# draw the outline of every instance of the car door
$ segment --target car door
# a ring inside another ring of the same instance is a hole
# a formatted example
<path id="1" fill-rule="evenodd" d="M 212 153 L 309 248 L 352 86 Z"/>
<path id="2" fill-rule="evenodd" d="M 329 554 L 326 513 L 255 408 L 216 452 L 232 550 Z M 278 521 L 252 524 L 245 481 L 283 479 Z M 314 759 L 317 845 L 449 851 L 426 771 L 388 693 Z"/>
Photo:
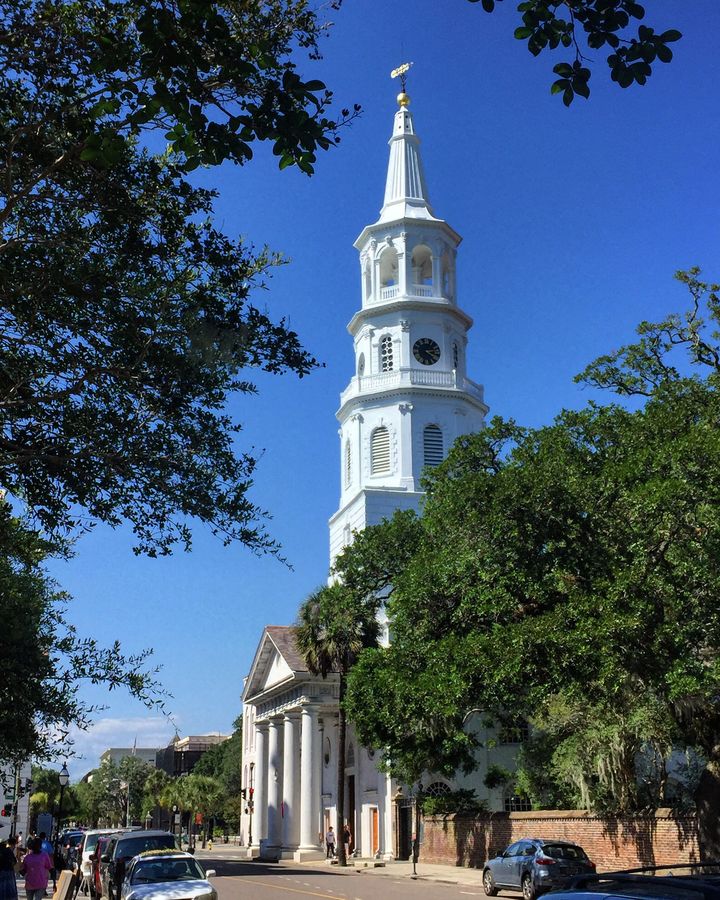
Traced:
<path id="1" fill-rule="evenodd" d="M 111 838 L 103 849 L 99 864 L 102 895 L 104 897 L 108 897 L 108 884 L 111 879 L 110 871 L 116 843 L 118 838 Z"/>
<path id="2" fill-rule="evenodd" d="M 497 863 L 497 869 L 492 872 L 497 885 L 512 886 L 512 870 L 516 863 L 516 855 L 520 847 L 522 842 L 515 842 L 506 849 Z"/>
<path id="3" fill-rule="evenodd" d="M 534 865 L 537 852 L 540 848 L 539 844 L 533 841 L 528 840 L 523 842 L 518 869 L 518 885 L 522 887 L 522 881 L 525 874 L 529 873 L 533 875 L 532 870 Z"/>
<path id="4" fill-rule="evenodd" d="M 532 843 L 526 839 L 515 844 L 515 852 L 508 865 L 508 886 L 515 888 L 520 889 L 523 874 L 526 869 L 530 857 L 534 855 L 535 849 Z"/>

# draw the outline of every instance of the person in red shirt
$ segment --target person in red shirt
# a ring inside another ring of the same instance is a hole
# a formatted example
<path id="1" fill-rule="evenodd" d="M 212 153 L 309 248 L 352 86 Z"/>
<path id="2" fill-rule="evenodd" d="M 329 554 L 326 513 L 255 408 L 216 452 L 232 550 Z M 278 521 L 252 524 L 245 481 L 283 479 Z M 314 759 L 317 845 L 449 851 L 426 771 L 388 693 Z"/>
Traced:
<path id="1" fill-rule="evenodd" d="M 48 854 L 42 850 L 42 844 L 40 839 L 35 839 L 31 844 L 24 858 L 20 872 L 25 875 L 25 887 L 27 900 L 42 900 L 48 885 L 49 873 L 53 866 L 52 862 Z"/>

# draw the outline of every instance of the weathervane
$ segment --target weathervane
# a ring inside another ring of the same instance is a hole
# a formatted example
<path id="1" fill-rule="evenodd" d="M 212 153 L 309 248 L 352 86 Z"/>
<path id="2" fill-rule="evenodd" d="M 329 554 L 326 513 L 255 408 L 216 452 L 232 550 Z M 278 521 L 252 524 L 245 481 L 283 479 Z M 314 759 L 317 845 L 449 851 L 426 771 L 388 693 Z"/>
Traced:
<path id="1" fill-rule="evenodd" d="M 401 83 L 401 92 L 396 99 L 400 106 L 406 106 L 410 103 L 409 98 L 406 92 L 406 80 L 407 74 L 414 62 L 408 62 L 401 65 L 391 71 L 390 75 L 393 79 L 399 76 Z"/>

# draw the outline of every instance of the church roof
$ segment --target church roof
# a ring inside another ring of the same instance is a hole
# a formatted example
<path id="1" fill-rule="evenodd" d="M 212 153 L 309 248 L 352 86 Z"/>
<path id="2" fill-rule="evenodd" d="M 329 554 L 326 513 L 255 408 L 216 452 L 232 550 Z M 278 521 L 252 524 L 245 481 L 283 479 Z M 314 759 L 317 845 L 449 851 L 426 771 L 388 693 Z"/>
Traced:
<path id="1" fill-rule="evenodd" d="M 292 626 L 266 626 L 265 630 L 279 652 L 293 671 L 308 671 L 307 667 L 302 656 L 297 649 L 295 642 L 296 627 Z"/>
<path id="2" fill-rule="evenodd" d="M 303 677 L 309 674 L 305 663 L 295 644 L 295 634 L 296 630 L 294 626 L 266 626 L 261 637 L 243 692 L 244 701 L 263 694 L 295 680 L 298 676 Z"/>

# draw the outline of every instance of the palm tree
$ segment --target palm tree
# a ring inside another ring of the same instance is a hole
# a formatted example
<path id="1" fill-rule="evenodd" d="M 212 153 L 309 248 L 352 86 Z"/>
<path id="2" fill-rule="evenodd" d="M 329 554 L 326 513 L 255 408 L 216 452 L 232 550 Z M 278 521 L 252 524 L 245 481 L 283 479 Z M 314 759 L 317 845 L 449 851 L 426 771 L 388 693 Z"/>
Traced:
<path id="1" fill-rule="evenodd" d="M 340 866 L 346 866 L 345 846 L 342 840 L 342 833 L 345 821 L 344 814 L 346 739 L 346 718 L 344 704 L 347 675 L 363 649 L 378 645 L 379 627 L 376 614 L 378 604 L 375 598 L 361 598 L 340 583 L 320 587 L 306 599 L 300 608 L 296 625 L 296 645 L 311 673 L 320 675 L 324 678 L 333 672 L 339 675 L 339 703 L 337 809 L 336 838 Z"/>

